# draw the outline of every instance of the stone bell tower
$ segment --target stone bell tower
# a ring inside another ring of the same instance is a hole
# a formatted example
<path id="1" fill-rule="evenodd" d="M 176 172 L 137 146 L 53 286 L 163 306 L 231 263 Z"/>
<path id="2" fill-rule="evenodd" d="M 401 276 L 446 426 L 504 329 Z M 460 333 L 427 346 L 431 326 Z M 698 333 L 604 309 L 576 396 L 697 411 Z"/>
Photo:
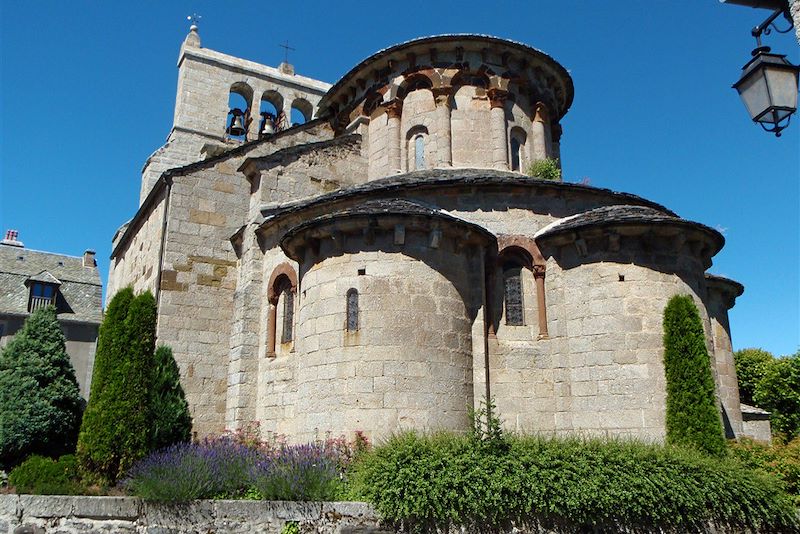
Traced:
<path id="1" fill-rule="evenodd" d="M 173 126 L 165 144 L 148 158 L 143 168 L 140 201 L 142 203 L 162 173 L 169 169 L 193 163 L 259 137 L 261 111 L 267 103 L 288 121 L 294 109 L 306 122 L 316 115 L 318 103 L 331 85 L 324 82 L 295 74 L 292 66 L 285 63 L 276 68 L 221 53 L 202 47 L 198 27 L 194 22 L 181 47 L 178 60 L 178 82 Z M 246 108 L 241 110 L 245 119 L 242 123 L 245 128 L 243 135 L 232 136 L 228 128 L 232 110 L 228 107 L 231 94 L 240 95 L 246 103 Z"/>

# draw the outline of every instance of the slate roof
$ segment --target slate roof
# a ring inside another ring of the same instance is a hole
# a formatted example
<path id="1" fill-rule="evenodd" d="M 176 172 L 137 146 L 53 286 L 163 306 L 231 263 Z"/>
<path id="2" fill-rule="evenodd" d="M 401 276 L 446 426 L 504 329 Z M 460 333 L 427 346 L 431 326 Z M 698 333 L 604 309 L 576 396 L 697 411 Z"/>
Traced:
<path id="1" fill-rule="evenodd" d="M 480 226 L 451 215 L 443 210 L 435 209 L 416 202 L 403 199 L 379 199 L 367 201 L 345 209 L 321 216 L 301 224 L 291 229 L 283 239 L 287 239 L 307 228 L 339 219 L 363 216 L 392 215 L 419 216 L 444 219 L 451 222 L 469 227 L 489 237 L 494 238 L 493 234 Z"/>
<path id="2" fill-rule="evenodd" d="M 617 205 L 597 208 L 586 212 L 559 220 L 536 233 L 537 238 L 563 233 L 590 227 L 648 224 L 668 224 L 691 227 L 708 234 L 717 245 L 717 251 L 724 245 L 724 237 L 717 231 L 707 226 L 672 215 L 646 206 Z"/>
<path id="3" fill-rule="evenodd" d="M 59 319 L 100 324 L 102 311 L 102 287 L 97 267 L 83 267 L 83 258 L 28 249 L 14 246 L 0 245 L 0 314 L 28 315 L 29 288 L 24 283 L 31 279 L 45 281 L 52 283 L 60 282 L 59 291 Z"/>
<path id="4" fill-rule="evenodd" d="M 496 238 L 492 233 L 480 226 L 451 215 L 445 211 L 427 206 L 420 203 L 403 199 L 376 199 L 363 202 L 345 209 L 326 214 L 304 222 L 294 227 L 284 234 L 280 241 L 282 248 L 287 251 L 287 245 L 294 237 L 308 229 L 321 225 L 343 219 L 374 217 L 387 215 L 434 218 L 444 220 L 451 223 L 460 225 L 493 242 Z"/>
<path id="5" fill-rule="evenodd" d="M 705 273 L 705 277 L 708 282 L 722 285 L 726 286 L 732 290 L 735 296 L 741 296 L 744 291 L 744 286 L 740 283 L 736 281 L 722 276 L 716 275 L 709 273 Z"/>
<path id="6" fill-rule="evenodd" d="M 656 213 L 677 217 L 674 213 L 662 205 L 628 193 L 622 193 L 577 183 L 561 182 L 529 177 L 519 173 L 489 169 L 462 168 L 450 169 L 438 168 L 407 173 L 369 181 L 359 185 L 344 188 L 308 199 L 283 204 L 279 206 L 262 206 L 261 212 L 264 217 L 279 216 L 303 210 L 310 207 L 347 198 L 378 193 L 382 194 L 411 189 L 438 188 L 465 186 L 522 186 L 548 188 L 568 192 L 579 191 L 611 195 L 628 204 L 636 204 L 651 207 Z"/>

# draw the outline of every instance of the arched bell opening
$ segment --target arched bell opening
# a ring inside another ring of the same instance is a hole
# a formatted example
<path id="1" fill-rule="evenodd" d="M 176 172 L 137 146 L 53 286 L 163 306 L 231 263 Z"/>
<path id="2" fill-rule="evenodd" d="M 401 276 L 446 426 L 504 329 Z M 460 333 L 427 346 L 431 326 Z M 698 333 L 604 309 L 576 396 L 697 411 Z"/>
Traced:
<path id="1" fill-rule="evenodd" d="M 225 133 L 228 138 L 243 141 L 247 141 L 247 133 L 251 120 L 251 104 L 253 100 L 253 90 L 249 85 L 243 82 L 237 82 L 231 86 L 229 93 L 228 106 L 229 110 L 226 119 L 226 124 Z"/>

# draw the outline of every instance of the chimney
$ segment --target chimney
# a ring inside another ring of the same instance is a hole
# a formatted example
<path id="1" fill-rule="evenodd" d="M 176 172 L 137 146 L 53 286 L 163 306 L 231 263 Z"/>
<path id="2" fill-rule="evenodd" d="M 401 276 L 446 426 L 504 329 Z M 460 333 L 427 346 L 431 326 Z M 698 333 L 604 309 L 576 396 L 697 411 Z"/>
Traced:
<path id="1" fill-rule="evenodd" d="M 96 263 L 95 258 L 96 254 L 94 250 L 88 249 L 84 252 L 83 259 L 83 267 L 96 267 Z"/>
<path id="2" fill-rule="evenodd" d="M 17 247 L 24 248 L 24 244 L 18 240 L 18 230 L 7 230 L 4 239 L 0 243 L 0 244 L 4 245 Z"/>

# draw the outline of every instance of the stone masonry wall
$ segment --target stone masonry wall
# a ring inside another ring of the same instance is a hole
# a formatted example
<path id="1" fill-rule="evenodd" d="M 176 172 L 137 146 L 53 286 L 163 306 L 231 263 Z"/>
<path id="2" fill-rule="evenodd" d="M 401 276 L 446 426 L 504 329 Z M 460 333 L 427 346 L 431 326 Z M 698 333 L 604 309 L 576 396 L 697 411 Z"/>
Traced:
<path id="1" fill-rule="evenodd" d="M 710 320 L 711 332 L 713 339 L 713 364 L 714 376 L 725 418 L 726 432 L 735 436 L 740 436 L 743 432 L 743 426 L 738 383 L 728 320 L 728 303 L 726 297 L 709 287 L 706 305 Z"/>
<path id="2" fill-rule="evenodd" d="M 193 171 L 174 174 L 170 199 L 159 301 L 158 342 L 172 347 L 181 372 L 182 382 L 192 409 L 196 432 L 200 435 L 223 430 L 225 410 L 234 291 L 236 287 L 237 258 L 229 239 L 246 220 L 250 199 L 250 185 L 244 175 L 238 170 L 245 158 L 264 156 L 293 145 L 312 142 L 331 134 L 327 125 L 315 123 L 282 133 L 270 140 L 250 145 L 246 151 L 233 152 Z M 135 291 L 155 290 L 158 271 L 164 201 L 161 197 L 137 217 L 142 221 L 129 228 L 130 240 L 116 253 L 109 278 L 108 299 L 121 287 L 133 284 Z"/>
<path id="3" fill-rule="evenodd" d="M 92 532 L 171 534 L 224 532 L 229 533 L 264 533 L 279 534 L 287 523 L 294 522 L 300 527 L 300 531 L 331 534 L 385 534 L 393 531 L 381 527 L 379 519 L 369 504 L 354 502 L 291 502 L 207 500 L 175 505 L 149 503 L 133 497 L 86 497 L 19 495 L 0 495 L 0 534 L 77 534 Z"/>
<path id="4" fill-rule="evenodd" d="M 165 200 L 164 191 L 146 212 L 141 222 L 130 240 L 111 261 L 106 292 L 106 303 L 123 287 L 132 286 L 136 294 L 150 289 L 155 294 L 158 274 L 158 261 L 161 245 Z"/>
<path id="5" fill-rule="evenodd" d="M 594 434 L 622 435 L 661 441 L 665 436 L 666 385 L 663 364 L 663 311 L 669 299 L 675 294 L 689 294 L 696 301 L 705 324 L 707 315 L 699 295 L 704 294 L 703 266 L 693 258 L 688 246 L 676 251 L 668 247 L 668 242 L 640 241 L 638 237 L 622 236 L 618 252 L 603 250 L 602 238 L 590 241 L 588 255 L 580 256 L 574 243 L 542 251 L 548 261 L 546 276 L 546 293 L 550 334 L 549 364 L 553 382 L 553 406 L 545 409 L 552 412 L 554 431 L 558 433 L 583 432 Z M 532 406 L 543 406 L 542 402 L 533 402 Z"/>
<path id="6" fill-rule="evenodd" d="M 266 284 L 276 266 L 289 260 L 276 245 L 277 235 L 269 236 L 269 242 L 258 243 L 255 234 L 256 224 L 250 224 L 244 230 L 239 274 L 234 297 L 234 318 L 230 341 L 226 427 L 235 428 L 256 418 L 263 405 L 255 403 L 258 398 L 265 398 L 266 393 L 255 394 L 266 349 L 266 327 L 268 308 Z M 257 163 L 250 178 L 253 184 L 248 220 L 257 220 L 263 205 L 276 205 L 323 193 L 365 179 L 366 163 L 362 156 L 358 135 L 346 142 L 326 145 L 318 150 L 298 153 L 288 152 Z M 286 401 L 274 388 L 281 389 L 279 384 L 265 386 L 262 381 L 261 386 L 271 388 L 268 404 L 272 405 L 277 396 Z M 265 257 L 262 247 L 269 250 Z"/>
<path id="7" fill-rule="evenodd" d="M 258 402 L 265 407 L 262 424 L 265 431 L 289 435 L 294 442 L 313 439 L 330 432 L 336 435 L 361 430 L 374 440 L 402 428 L 465 430 L 468 426 L 467 408 L 472 406 L 472 358 L 471 327 L 480 304 L 479 256 L 455 253 L 447 242 L 435 250 L 428 247 L 428 235 L 406 232 L 406 244 L 398 251 L 388 237 L 378 237 L 371 247 L 350 238 L 344 246 L 349 254 L 332 256 L 323 248 L 319 253 L 325 258 L 312 266 L 304 264 L 299 290 L 295 351 L 263 362 L 261 379 L 272 390 Z M 346 330 L 346 293 L 352 287 L 359 291 L 359 329 L 353 333 Z M 281 382 L 284 390 L 281 396 L 274 395 Z M 297 389 L 293 398 L 286 390 Z"/>

